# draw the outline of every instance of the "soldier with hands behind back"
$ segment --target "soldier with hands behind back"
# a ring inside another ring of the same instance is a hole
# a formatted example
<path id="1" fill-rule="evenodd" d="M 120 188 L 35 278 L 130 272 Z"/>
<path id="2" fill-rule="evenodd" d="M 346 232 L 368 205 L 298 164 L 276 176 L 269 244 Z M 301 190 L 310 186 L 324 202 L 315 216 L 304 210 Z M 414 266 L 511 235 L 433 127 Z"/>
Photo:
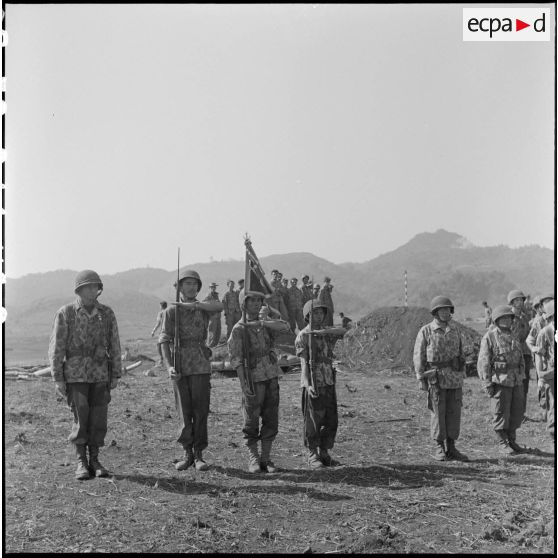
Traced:
<path id="1" fill-rule="evenodd" d="M 465 362 L 461 335 L 457 326 L 451 323 L 454 306 L 449 297 L 437 296 L 431 302 L 431 310 L 434 320 L 420 329 L 415 342 L 413 358 L 416 376 L 420 383 L 421 389 L 428 392 L 428 407 L 431 412 L 431 437 L 436 445 L 433 458 L 440 461 L 451 460 L 468 461 L 467 456 L 456 450 L 455 443 L 459 436 L 462 404 L 462 388 L 465 374 L 464 369 Z"/>
<path id="2" fill-rule="evenodd" d="M 66 398 L 74 417 L 72 429 L 68 439 L 75 447 L 77 458 L 76 480 L 84 480 L 92 476 L 106 476 L 110 473 L 98 460 L 99 448 L 103 446 L 107 430 L 108 406 L 111 399 L 110 390 L 115 388 L 121 375 L 121 350 L 116 319 L 113 310 L 97 301 L 104 287 L 99 276 L 94 270 L 84 270 L 76 275 L 74 287 L 77 300 L 59 309 L 55 316 L 49 347 L 49 358 L 52 375 L 58 394 Z M 89 452 L 89 462 L 87 458 L 87 448 Z"/>

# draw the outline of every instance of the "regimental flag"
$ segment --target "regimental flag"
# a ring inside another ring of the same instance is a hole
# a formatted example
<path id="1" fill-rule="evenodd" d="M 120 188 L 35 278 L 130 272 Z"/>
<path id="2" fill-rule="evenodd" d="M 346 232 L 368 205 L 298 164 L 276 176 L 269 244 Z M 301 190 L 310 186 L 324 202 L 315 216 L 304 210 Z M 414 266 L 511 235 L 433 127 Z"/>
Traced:
<path id="1" fill-rule="evenodd" d="M 267 296 L 273 293 L 273 289 L 265 277 L 265 274 L 255 253 L 248 235 L 246 235 L 245 240 L 246 253 L 245 264 L 245 279 L 244 288 L 245 292 L 252 291 L 257 291 L 262 293 Z"/>

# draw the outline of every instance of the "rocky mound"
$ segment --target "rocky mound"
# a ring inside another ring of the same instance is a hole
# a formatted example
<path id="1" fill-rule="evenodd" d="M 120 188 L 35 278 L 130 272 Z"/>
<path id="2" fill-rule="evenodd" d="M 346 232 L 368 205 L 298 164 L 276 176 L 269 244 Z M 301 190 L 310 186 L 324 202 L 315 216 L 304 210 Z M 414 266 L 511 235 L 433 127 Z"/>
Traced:
<path id="1" fill-rule="evenodd" d="M 337 359 L 352 367 L 359 368 L 365 367 L 377 370 L 396 368 L 402 368 L 413 371 L 413 351 L 417 333 L 422 326 L 432 321 L 432 316 L 427 308 L 419 307 L 384 307 L 375 310 L 359 321 L 357 325 L 346 334 L 343 340 L 339 341 L 336 346 L 335 352 Z M 463 336 L 465 356 L 466 355 L 468 375 L 476 374 L 476 362 L 480 345 L 481 335 L 476 331 L 457 322 L 453 322 L 459 325 Z"/>

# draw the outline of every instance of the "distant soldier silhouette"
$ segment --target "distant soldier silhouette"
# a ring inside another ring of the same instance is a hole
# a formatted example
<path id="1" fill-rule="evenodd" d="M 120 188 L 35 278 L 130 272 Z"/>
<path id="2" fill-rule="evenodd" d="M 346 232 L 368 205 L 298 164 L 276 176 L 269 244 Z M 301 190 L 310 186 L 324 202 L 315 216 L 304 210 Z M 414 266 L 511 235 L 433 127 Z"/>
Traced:
<path id="1" fill-rule="evenodd" d="M 154 327 L 151 333 L 151 337 L 153 337 L 157 331 L 162 325 L 164 311 L 167 307 L 166 301 L 162 301 L 160 304 L 160 309 L 157 315 L 156 322 Z M 163 367 L 163 357 L 161 349 L 161 344 L 157 341 L 157 350 L 159 357 L 159 366 Z"/>
<path id="2" fill-rule="evenodd" d="M 292 331 L 294 332 L 296 327 L 300 332 L 305 326 L 302 310 L 303 310 L 303 294 L 297 285 L 298 281 L 294 276 L 291 280 L 291 286 L 288 290 L 288 305 L 289 323 Z"/>
<path id="3" fill-rule="evenodd" d="M 484 312 L 485 318 L 485 328 L 489 328 L 492 323 L 492 308 L 488 305 L 487 301 L 483 301 Z"/>
<path id="4" fill-rule="evenodd" d="M 332 296 L 333 285 L 331 285 L 331 279 L 328 277 L 324 277 L 324 284 L 320 291 L 318 296 L 318 300 L 326 306 L 328 310 L 325 317 L 325 321 L 324 325 L 328 327 L 333 326 L 334 306 Z"/>
<path id="5" fill-rule="evenodd" d="M 227 282 L 228 291 L 224 295 L 222 301 L 224 309 L 225 318 L 227 329 L 227 339 L 229 338 L 233 327 L 240 318 L 241 316 L 241 311 L 239 303 L 239 293 L 234 288 L 235 284 L 233 280 L 229 279 Z"/>
<path id="6" fill-rule="evenodd" d="M 302 278 L 302 284 L 301 291 L 303 296 L 302 300 L 303 308 L 306 301 L 314 299 L 313 293 L 312 286 L 310 282 L 310 279 L 308 275 L 304 275 Z"/>
<path id="7" fill-rule="evenodd" d="M 208 326 L 208 346 L 211 348 L 219 344 L 221 335 L 221 311 L 211 313 Z M 210 291 L 203 301 L 204 302 L 219 302 L 219 296 L 216 290 L 217 284 L 212 282 L 210 285 Z"/>

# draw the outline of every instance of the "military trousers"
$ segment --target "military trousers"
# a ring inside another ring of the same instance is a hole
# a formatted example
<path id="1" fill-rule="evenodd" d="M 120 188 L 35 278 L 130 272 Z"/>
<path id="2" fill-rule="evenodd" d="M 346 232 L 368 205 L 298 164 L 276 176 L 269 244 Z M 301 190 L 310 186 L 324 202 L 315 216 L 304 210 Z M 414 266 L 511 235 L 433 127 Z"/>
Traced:
<path id="1" fill-rule="evenodd" d="M 207 344 L 209 348 L 214 347 L 219 344 L 221 335 L 221 314 L 211 317 L 208 326 L 208 339 Z"/>
<path id="2" fill-rule="evenodd" d="M 551 434 L 555 434 L 555 406 L 556 384 L 556 378 L 547 383 L 545 383 L 543 387 L 539 388 L 539 403 L 545 412 L 546 413 L 547 429 Z"/>
<path id="3" fill-rule="evenodd" d="M 227 328 L 227 339 L 229 339 L 232 329 L 237 322 L 239 321 L 242 316 L 241 312 L 229 312 L 225 317 L 226 324 Z"/>
<path id="4" fill-rule="evenodd" d="M 249 446 L 256 444 L 258 440 L 273 442 L 278 432 L 279 408 L 279 383 L 278 378 L 273 378 L 268 380 L 258 382 L 254 382 L 254 396 L 248 396 L 243 393 L 242 401 L 242 405 L 244 424 L 242 431 L 244 436 L 245 444 Z"/>
<path id="5" fill-rule="evenodd" d="M 104 446 L 107 429 L 108 407 L 111 397 L 107 382 L 86 383 L 82 382 L 66 383 L 67 393 L 67 402 L 74 416 L 74 420 L 68 441 L 77 445 Z"/>
<path id="6" fill-rule="evenodd" d="M 523 412 L 524 416 L 525 414 L 527 403 L 527 397 L 529 389 L 530 377 L 530 371 L 532 364 L 532 354 L 525 354 L 523 355 L 525 366 L 525 378 L 523 381 L 524 407 Z"/>
<path id="7" fill-rule="evenodd" d="M 439 442 L 445 442 L 447 438 L 454 440 L 458 439 L 460 432 L 461 413 L 462 403 L 462 388 L 448 389 L 441 389 L 438 384 L 430 384 L 428 392 L 428 407 L 431 412 L 430 431 L 432 440 Z"/>
<path id="8" fill-rule="evenodd" d="M 329 449 L 333 448 L 338 426 L 338 413 L 335 384 L 330 386 L 320 386 L 318 389 L 318 396 L 315 398 L 311 398 L 306 388 L 302 389 L 302 411 L 304 419 L 304 424 L 303 439 L 304 445 L 310 449 L 315 449 L 318 447 L 322 449 Z"/>
<path id="9" fill-rule="evenodd" d="M 177 380 L 172 382 L 175 398 L 176 409 L 182 423 L 181 432 L 177 440 L 184 448 L 202 451 L 208 446 L 208 431 L 207 426 L 210 403 L 210 374 L 183 375 Z"/>
<path id="10" fill-rule="evenodd" d="M 494 395 L 491 398 L 491 411 L 493 415 L 493 427 L 495 431 L 503 430 L 507 432 L 513 440 L 515 437 L 515 431 L 519 428 L 522 423 L 525 405 L 524 403 L 525 399 L 523 392 L 523 385 L 521 384 L 511 387 L 496 384 Z"/>
<path id="11" fill-rule="evenodd" d="M 297 326 L 300 332 L 306 325 L 303 316 L 302 312 L 302 308 L 288 308 L 289 318 L 289 324 L 293 333 Z"/>

